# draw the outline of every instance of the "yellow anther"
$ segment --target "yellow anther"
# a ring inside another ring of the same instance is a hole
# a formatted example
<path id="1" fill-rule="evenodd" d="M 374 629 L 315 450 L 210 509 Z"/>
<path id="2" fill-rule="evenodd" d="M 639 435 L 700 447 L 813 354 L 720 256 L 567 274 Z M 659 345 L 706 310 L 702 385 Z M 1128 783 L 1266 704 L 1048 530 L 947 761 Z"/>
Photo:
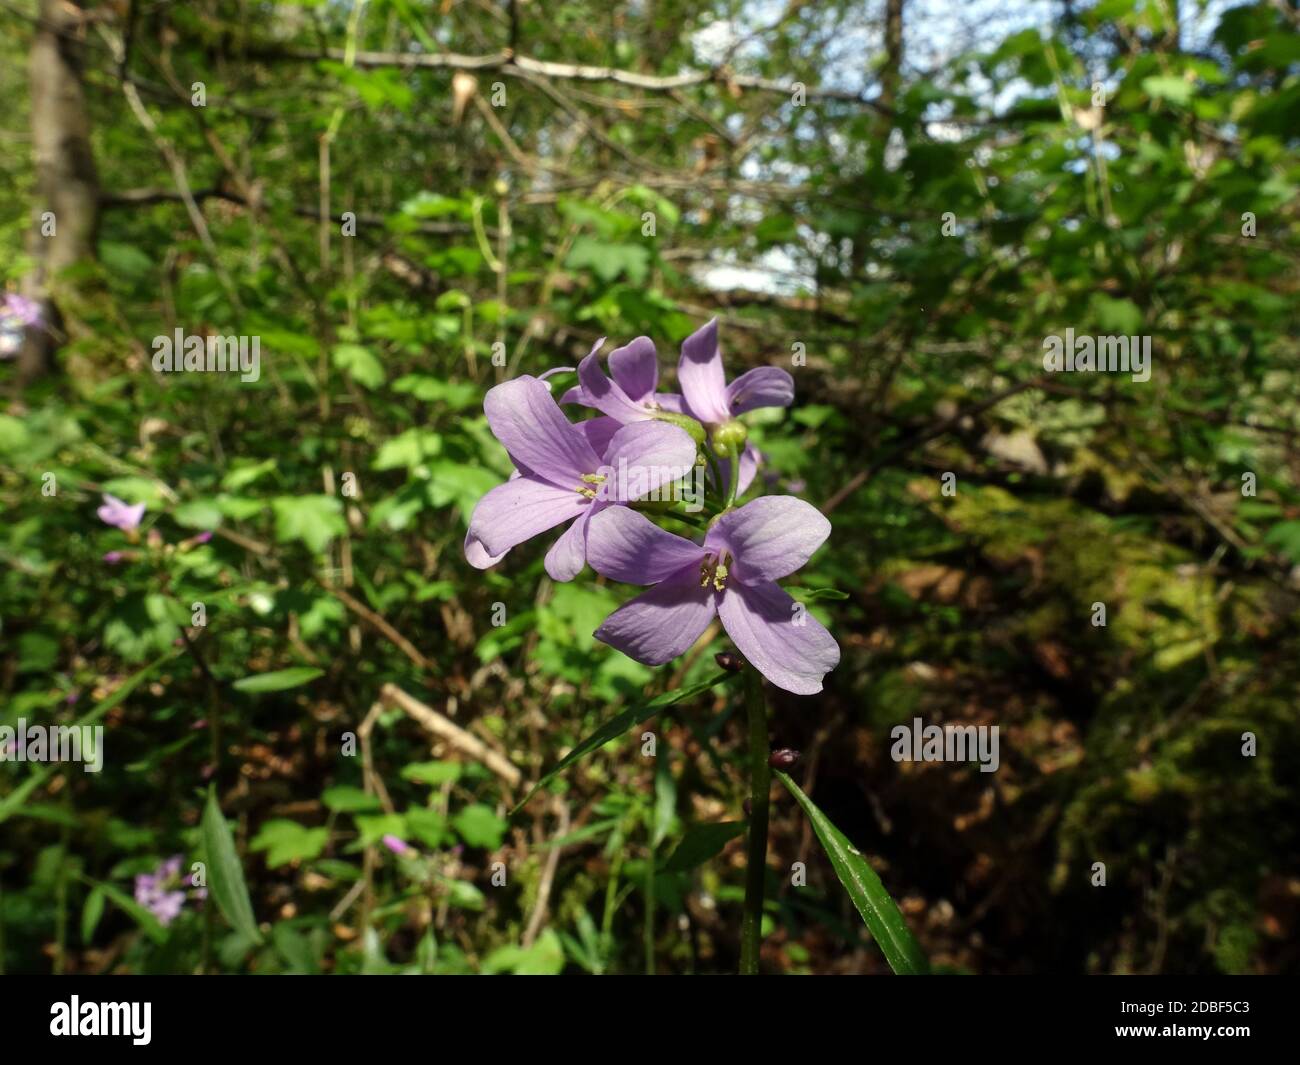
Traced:
<path id="1" fill-rule="evenodd" d="M 711 582 L 716 591 L 724 590 L 728 574 L 728 564 L 731 560 L 730 552 L 724 552 L 720 559 L 710 555 L 706 555 L 701 565 L 701 577 L 700 586 L 706 588 Z"/>

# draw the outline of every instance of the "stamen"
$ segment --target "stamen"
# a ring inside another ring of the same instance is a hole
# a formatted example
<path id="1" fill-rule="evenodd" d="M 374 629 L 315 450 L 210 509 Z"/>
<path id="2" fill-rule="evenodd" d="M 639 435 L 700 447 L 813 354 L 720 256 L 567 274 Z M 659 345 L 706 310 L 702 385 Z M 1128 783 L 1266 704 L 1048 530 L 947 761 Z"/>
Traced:
<path id="1" fill-rule="evenodd" d="M 713 582 L 715 590 L 720 591 L 724 590 L 728 574 L 728 564 L 731 560 L 730 552 L 725 552 L 716 565 L 714 573 Z"/>

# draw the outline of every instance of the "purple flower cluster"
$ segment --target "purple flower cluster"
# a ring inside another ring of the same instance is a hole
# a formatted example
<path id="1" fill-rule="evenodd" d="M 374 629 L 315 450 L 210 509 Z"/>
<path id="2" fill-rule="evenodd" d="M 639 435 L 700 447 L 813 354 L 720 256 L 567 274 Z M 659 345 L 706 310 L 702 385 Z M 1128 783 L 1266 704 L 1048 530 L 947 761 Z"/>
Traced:
<path id="1" fill-rule="evenodd" d="M 163 926 L 169 925 L 181 912 L 187 896 L 183 888 L 191 886 L 192 877 L 181 878 L 182 855 L 175 855 L 165 860 L 152 874 L 140 874 L 135 877 L 134 900 L 155 916 Z M 206 888 L 194 888 L 193 897 L 201 899 L 206 897 Z"/>
<path id="2" fill-rule="evenodd" d="M 560 400 L 597 410 L 598 417 L 573 424 L 565 416 L 543 377 L 522 376 L 490 389 L 483 403 L 490 428 L 517 467 L 508 481 L 487 493 L 473 510 L 465 542 L 466 558 L 479 569 L 495 565 L 513 546 L 560 525 L 567 527 L 545 556 L 545 569 L 554 580 L 570 581 L 588 564 L 604 577 L 651 588 L 612 613 L 594 636 L 644 664 L 660 665 L 690 649 L 715 618 L 748 661 L 778 687 L 803 695 L 821 691 L 823 676 L 839 662 L 839 647 L 829 632 L 775 582 L 799 569 L 828 537 L 831 524 L 810 504 L 789 496 L 761 497 L 739 507 L 736 500 L 752 483 L 761 459 L 738 416 L 762 406 L 787 407 L 794 399 L 792 376 L 777 367 L 759 367 L 727 383 L 714 319 L 684 341 L 678 368 L 679 394 L 658 392 L 658 358 L 652 340 L 642 336 L 610 353 L 608 375 L 599 362 L 600 341 L 577 367 L 578 381 Z M 707 470 L 713 489 L 707 524 L 698 543 L 658 527 L 648 513 L 693 520 L 688 511 L 673 510 L 682 482 Z"/>

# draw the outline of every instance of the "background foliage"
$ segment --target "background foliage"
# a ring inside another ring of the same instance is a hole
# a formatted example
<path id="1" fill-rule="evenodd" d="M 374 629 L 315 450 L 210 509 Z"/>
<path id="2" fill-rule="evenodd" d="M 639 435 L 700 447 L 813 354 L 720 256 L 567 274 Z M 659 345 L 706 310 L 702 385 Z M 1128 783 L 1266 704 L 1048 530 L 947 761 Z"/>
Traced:
<path id="1" fill-rule="evenodd" d="M 655 720 L 659 757 L 641 757 L 639 729 L 578 766 L 508 819 L 525 786 L 600 722 L 643 697 L 710 677 L 722 638 L 655 672 L 590 639 L 621 593 L 592 578 L 553 586 L 533 544 L 481 575 L 460 552 L 469 509 L 510 467 L 482 420 L 482 393 L 499 379 L 574 362 L 599 337 L 653 336 L 666 369 L 686 333 L 717 313 L 728 364 L 790 366 L 797 404 L 753 426 L 773 483 L 828 510 L 835 533 L 799 581 L 847 593 L 814 605 L 846 652 L 823 696 L 774 700 L 774 742 L 805 752 L 795 778 L 873 864 L 936 966 L 971 972 L 1294 972 L 1300 900 L 1297 823 L 1300 536 L 1296 299 L 1300 39 L 1295 4 L 1112 0 L 936 13 L 925 3 L 568 2 L 121 2 L 88 9 L 84 78 L 101 207 L 93 258 L 54 279 L 65 328 L 56 372 L 28 384 L 0 365 L 0 723 L 103 717 L 108 759 L 101 775 L 0 764 L 0 962 L 7 971 L 717 972 L 734 969 L 743 854 L 727 822 L 740 821 L 742 730 L 728 689 L 677 704 Z M 789 794 L 775 792 L 765 968 L 787 972 L 885 971 Z M 42 16 L 35 2 L 0 5 L 0 280 L 15 285 L 32 268 L 31 219 L 42 207 L 28 127 L 26 59 Z M 132 901 L 132 879 L 173 854 L 217 864 L 225 836 L 247 881 L 252 921 L 194 900 L 165 928 Z M 889 728 L 912 719 L 1000 726 L 1002 768 L 892 762 Z M 174 331 L 261 336 L 261 380 L 151 372 L 151 338 Z M 1042 372 L 1042 338 L 1065 331 L 1153 337 L 1152 379 Z M 520 787 L 430 733 L 380 692 L 389 683 L 443 713 L 521 769 Z M 149 504 L 137 546 L 94 516 L 101 491 Z M 355 758 L 340 752 L 343 733 L 362 733 Z"/>

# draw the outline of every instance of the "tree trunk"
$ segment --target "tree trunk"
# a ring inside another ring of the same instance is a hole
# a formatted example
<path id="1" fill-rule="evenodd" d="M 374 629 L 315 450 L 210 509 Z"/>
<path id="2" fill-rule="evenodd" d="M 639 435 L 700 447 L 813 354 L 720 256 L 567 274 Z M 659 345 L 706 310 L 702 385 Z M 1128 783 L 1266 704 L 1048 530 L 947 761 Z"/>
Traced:
<path id="1" fill-rule="evenodd" d="M 98 211 L 99 191 L 82 80 L 83 47 L 87 17 L 80 6 L 65 0 L 40 0 L 40 20 L 31 49 L 29 71 L 36 194 L 29 248 L 36 266 L 24 283 L 24 294 L 41 304 L 42 327 L 29 329 L 19 357 L 19 381 L 26 384 L 53 371 L 55 352 L 64 336 L 64 320 L 56 301 L 59 273 L 81 261 L 94 258 Z"/>
<path id="2" fill-rule="evenodd" d="M 903 53 L 903 14 L 904 0 L 886 0 L 885 9 L 884 41 L 886 57 L 880 76 L 881 84 L 880 104 L 891 111 L 895 106 L 900 82 Z"/>

